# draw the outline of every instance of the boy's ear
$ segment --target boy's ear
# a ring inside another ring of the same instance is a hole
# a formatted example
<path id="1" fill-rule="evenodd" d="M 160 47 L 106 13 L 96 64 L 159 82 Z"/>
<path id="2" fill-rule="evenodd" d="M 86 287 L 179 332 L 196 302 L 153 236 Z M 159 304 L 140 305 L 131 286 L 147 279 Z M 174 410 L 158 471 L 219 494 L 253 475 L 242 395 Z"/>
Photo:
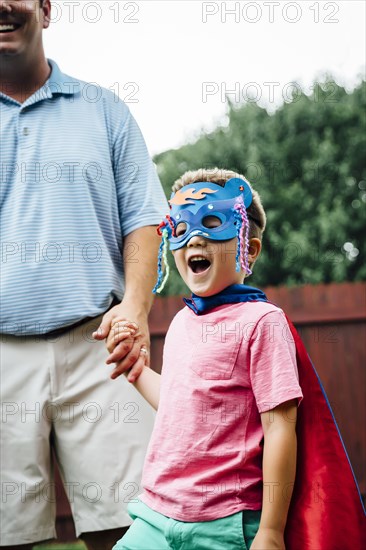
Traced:
<path id="1" fill-rule="evenodd" d="M 255 262 L 255 261 L 258 257 L 261 251 L 262 245 L 262 243 L 260 239 L 256 238 L 251 238 L 249 241 L 248 260 L 250 264 Z"/>

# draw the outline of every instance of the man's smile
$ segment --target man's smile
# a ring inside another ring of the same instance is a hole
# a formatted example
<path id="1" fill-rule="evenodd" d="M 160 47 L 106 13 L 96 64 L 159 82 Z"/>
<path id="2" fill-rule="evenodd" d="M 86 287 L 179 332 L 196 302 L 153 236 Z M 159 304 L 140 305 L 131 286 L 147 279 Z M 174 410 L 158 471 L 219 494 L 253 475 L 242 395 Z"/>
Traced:
<path id="1" fill-rule="evenodd" d="M 0 22 L 0 34 L 11 33 L 17 30 L 22 26 L 20 23 Z"/>

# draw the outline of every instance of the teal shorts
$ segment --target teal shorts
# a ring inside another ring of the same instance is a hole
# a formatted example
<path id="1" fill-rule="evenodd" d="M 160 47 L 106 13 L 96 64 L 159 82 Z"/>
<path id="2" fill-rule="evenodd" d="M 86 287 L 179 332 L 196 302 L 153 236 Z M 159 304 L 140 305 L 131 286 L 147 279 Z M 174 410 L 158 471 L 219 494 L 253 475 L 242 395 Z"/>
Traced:
<path id="1" fill-rule="evenodd" d="M 203 522 L 185 522 L 177 521 L 156 512 L 142 502 L 129 503 L 128 510 L 134 522 L 122 539 L 117 542 L 112 550 L 249 550 L 259 526 L 261 511 L 253 511 L 247 510 L 225 517 L 216 520 Z"/>

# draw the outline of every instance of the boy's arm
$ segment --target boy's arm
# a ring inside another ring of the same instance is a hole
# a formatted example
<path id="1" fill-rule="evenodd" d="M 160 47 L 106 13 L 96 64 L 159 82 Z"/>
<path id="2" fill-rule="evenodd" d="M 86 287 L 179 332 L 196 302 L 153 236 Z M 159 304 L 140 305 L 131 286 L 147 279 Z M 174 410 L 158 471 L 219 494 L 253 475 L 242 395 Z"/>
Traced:
<path id="1" fill-rule="evenodd" d="M 131 376 L 131 371 L 125 371 L 124 374 L 130 383 L 132 383 L 145 399 L 149 402 L 151 406 L 157 410 L 159 404 L 160 390 L 160 375 L 145 365 L 142 368 L 141 374 L 136 378 L 136 374 Z M 109 338 L 113 338 L 114 345 L 119 345 L 122 343 L 127 342 L 130 346 L 140 335 L 139 328 L 135 323 L 128 320 L 121 321 L 117 321 L 112 327 Z M 141 361 L 146 361 L 146 355 L 141 353 L 142 349 L 141 348 L 140 353 Z M 145 352 L 147 351 L 145 346 Z"/>
<path id="2" fill-rule="evenodd" d="M 158 409 L 160 393 L 160 375 L 148 367 L 144 366 L 142 372 L 133 384 L 139 392 L 150 404 L 154 409 Z"/>
<path id="3" fill-rule="evenodd" d="M 262 511 L 259 529 L 252 543 L 251 550 L 285 550 L 284 539 L 284 532 L 286 524 L 288 510 L 292 493 L 296 470 L 296 457 L 297 443 L 295 430 L 297 413 L 297 400 L 291 400 L 280 405 L 274 409 L 261 414 L 261 420 L 264 433 L 263 472 L 263 494 Z"/>

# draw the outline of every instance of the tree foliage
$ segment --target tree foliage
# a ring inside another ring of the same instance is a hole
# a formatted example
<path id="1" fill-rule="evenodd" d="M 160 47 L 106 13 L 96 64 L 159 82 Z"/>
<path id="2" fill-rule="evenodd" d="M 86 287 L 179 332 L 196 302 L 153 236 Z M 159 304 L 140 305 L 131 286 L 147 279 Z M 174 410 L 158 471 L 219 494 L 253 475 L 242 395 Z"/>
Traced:
<path id="1" fill-rule="evenodd" d="M 261 196 L 267 215 L 267 227 L 263 240 L 263 250 L 249 283 L 255 286 L 288 285 L 349 281 L 366 279 L 366 267 L 364 263 L 366 180 L 364 159 L 366 140 L 365 123 L 366 81 L 350 93 L 329 78 L 315 84 L 311 95 L 298 94 L 271 114 L 254 102 L 238 106 L 228 103 L 228 124 L 200 137 L 196 142 L 157 155 L 155 160 L 167 197 L 174 181 L 186 170 L 217 167 L 231 169 L 245 175 Z M 173 268 L 164 294 L 176 294 L 188 291 Z"/>

